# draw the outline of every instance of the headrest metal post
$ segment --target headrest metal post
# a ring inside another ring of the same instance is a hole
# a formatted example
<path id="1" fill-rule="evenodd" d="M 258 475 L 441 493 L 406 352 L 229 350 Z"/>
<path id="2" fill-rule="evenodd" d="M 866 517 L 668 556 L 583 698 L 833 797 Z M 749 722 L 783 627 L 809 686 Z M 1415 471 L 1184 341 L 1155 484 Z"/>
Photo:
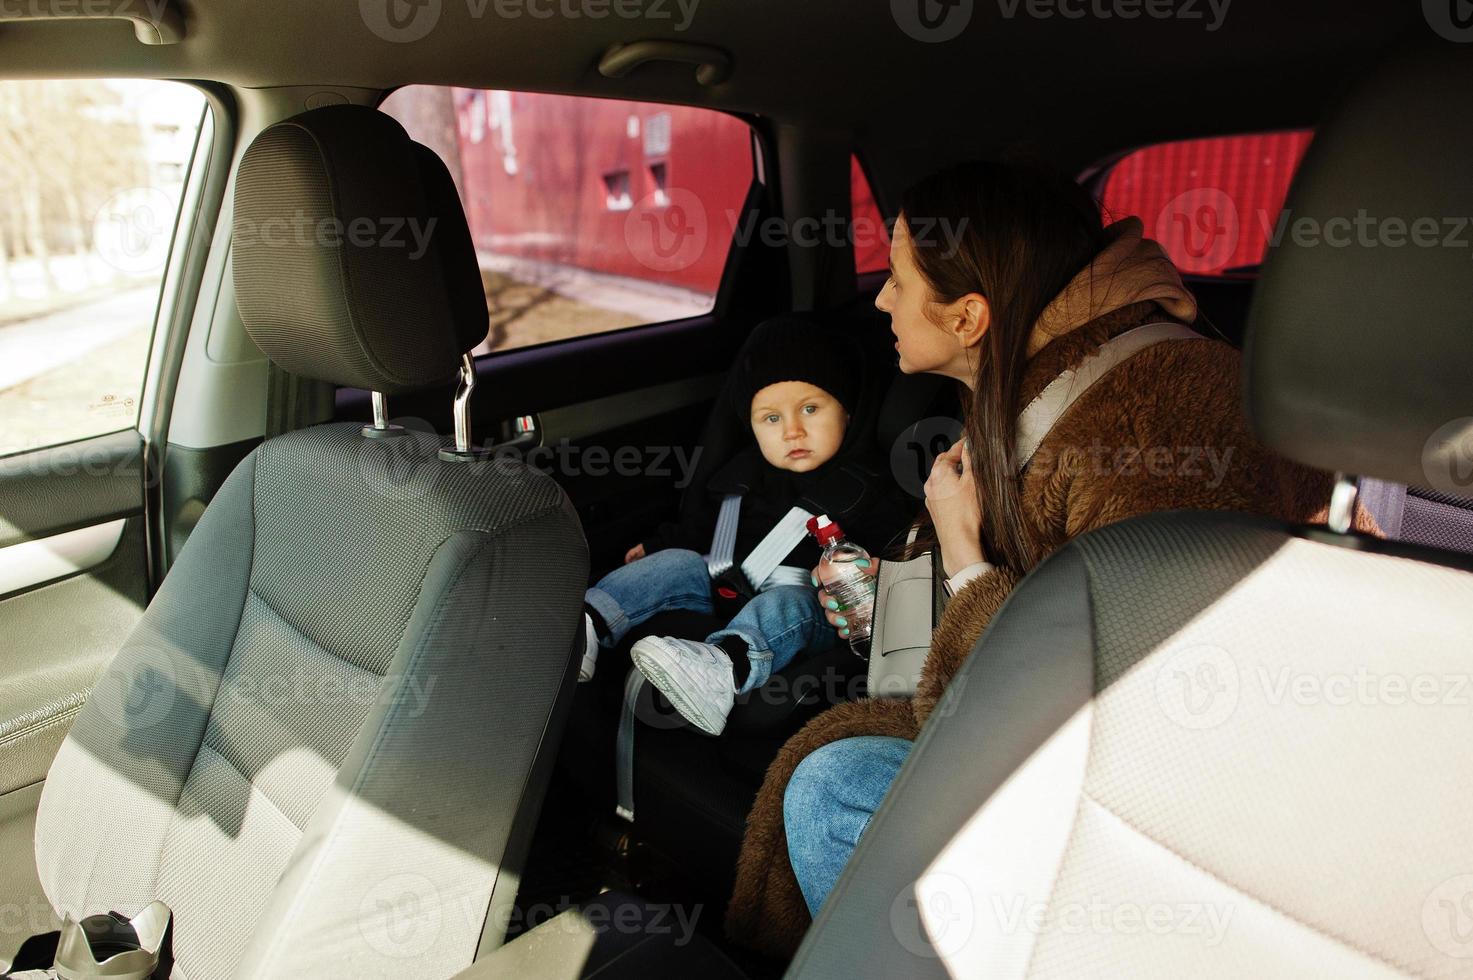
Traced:
<path id="1" fill-rule="evenodd" d="M 476 385 L 474 361 L 468 353 L 462 355 L 459 383 L 453 405 L 455 437 L 455 447 L 458 453 L 468 453 L 471 448 L 471 427 L 469 404 Z"/>
<path id="2" fill-rule="evenodd" d="M 403 436 L 406 431 L 403 427 L 388 422 L 388 413 L 387 398 L 385 394 L 377 391 L 371 391 L 373 418 L 372 425 L 362 427 L 361 434 L 368 438 L 389 438 Z"/>
<path id="3" fill-rule="evenodd" d="M 1358 483 L 1356 477 L 1341 472 L 1337 472 L 1329 506 L 1327 524 L 1329 529 L 1335 533 L 1342 534 L 1348 533 L 1353 523 L 1354 510 L 1358 494 Z"/>
<path id="4" fill-rule="evenodd" d="M 470 416 L 470 401 L 476 385 L 474 360 L 468 352 L 461 357 L 460 377 L 453 403 L 454 441 L 453 448 L 441 449 L 439 455 L 445 461 L 464 461 L 487 458 L 490 452 L 475 448 L 472 441 L 472 430 Z"/>

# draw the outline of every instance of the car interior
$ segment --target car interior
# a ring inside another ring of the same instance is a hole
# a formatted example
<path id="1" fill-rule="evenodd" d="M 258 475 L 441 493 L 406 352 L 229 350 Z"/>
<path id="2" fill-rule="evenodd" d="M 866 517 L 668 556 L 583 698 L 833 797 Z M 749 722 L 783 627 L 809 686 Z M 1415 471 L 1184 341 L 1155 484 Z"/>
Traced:
<path id="1" fill-rule="evenodd" d="M 1473 658 L 1473 24 L 1462 4 L 938 2 L 770 4 L 721 0 L 360 0 L 38 0 L 0 8 L 0 162 L 0 466 L 0 976 L 511 977 L 1473 976 L 1473 850 L 1467 833 Z M 799 313 L 851 340 L 866 408 L 852 419 L 920 514 L 925 473 L 961 430 L 956 385 L 898 369 L 889 317 L 875 308 L 901 193 L 929 172 L 973 158 L 1034 159 L 1080 179 L 1111 219 L 1139 215 L 1176 260 L 1203 313 L 1195 329 L 1243 350 L 1245 410 L 1258 439 L 1281 455 L 1337 475 L 1326 526 L 1292 526 L 1248 513 L 1165 511 L 1077 537 L 1027 575 L 978 641 L 791 962 L 732 943 L 722 927 L 749 810 L 782 745 L 824 709 L 865 696 L 866 663 L 845 645 L 801 656 L 736 704 L 720 737 L 688 725 L 630 661 L 640 636 L 706 636 L 718 615 L 674 610 L 642 623 L 580 684 L 583 593 L 659 525 L 696 506 L 745 438 L 728 372 L 759 322 Z M 1234 706 L 1208 725 L 1160 711 L 1162 677 L 1226 665 Z M 86 916 L 133 920 L 130 945 L 76 945 Z M 1348 702 L 1298 697 L 1295 676 L 1358 677 Z M 143 948 L 152 957 L 100 973 L 97 951 Z M 1332 221 L 1379 215 L 1374 232 L 1333 240 Z M 1385 538 L 1347 530 L 1358 501 Z M 1273 695 L 1239 696 L 1240 675 Z"/>

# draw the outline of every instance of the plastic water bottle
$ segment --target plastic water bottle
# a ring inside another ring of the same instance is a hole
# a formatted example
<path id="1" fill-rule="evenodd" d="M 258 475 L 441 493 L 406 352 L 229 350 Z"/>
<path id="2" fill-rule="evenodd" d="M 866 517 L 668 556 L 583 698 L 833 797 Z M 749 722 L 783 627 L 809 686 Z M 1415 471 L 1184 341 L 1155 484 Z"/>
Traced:
<path id="1" fill-rule="evenodd" d="M 870 639 L 873 608 L 877 587 L 876 576 L 854 563 L 859 560 L 871 561 L 869 553 L 862 547 L 846 539 L 840 526 L 825 515 L 819 515 L 808 522 L 808 528 L 823 549 L 817 572 L 821 585 L 839 605 L 838 611 L 847 621 L 851 648 L 861 657 L 866 656 Z"/>

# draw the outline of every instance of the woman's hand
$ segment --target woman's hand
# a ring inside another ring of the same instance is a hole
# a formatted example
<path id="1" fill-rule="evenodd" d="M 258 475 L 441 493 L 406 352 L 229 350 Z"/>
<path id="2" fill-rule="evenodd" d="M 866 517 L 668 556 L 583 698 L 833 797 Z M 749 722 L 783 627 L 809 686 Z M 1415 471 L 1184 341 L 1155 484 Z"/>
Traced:
<path id="1" fill-rule="evenodd" d="M 624 563 L 626 565 L 646 556 L 644 545 L 640 543 L 629 549 L 624 558 Z"/>
<path id="2" fill-rule="evenodd" d="M 810 581 L 816 587 L 818 600 L 828 621 L 838 632 L 841 638 L 848 639 L 849 632 L 847 618 L 843 615 L 847 610 L 838 610 L 838 603 L 820 583 L 817 566 L 810 573 Z M 863 564 L 863 558 L 856 563 L 871 576 L 877 576 L 881 560 L 872 558 Z"/>
<path id="3" fill-rule="evenodd" d="M 985 559 L 981 543 L 981 508 L 964 440 L 959 440 L 936 458 L 924 488 L 926 505 L 935 527 L 945 573 L 949 576 L 974 563 Z"/>

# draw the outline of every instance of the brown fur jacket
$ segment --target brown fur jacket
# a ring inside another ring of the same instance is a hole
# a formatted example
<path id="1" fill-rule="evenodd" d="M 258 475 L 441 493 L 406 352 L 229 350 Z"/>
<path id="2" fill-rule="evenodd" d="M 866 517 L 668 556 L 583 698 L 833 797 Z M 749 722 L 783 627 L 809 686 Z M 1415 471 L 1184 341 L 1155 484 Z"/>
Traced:
<path id="1" fill-rule="evenodd" d="M 1156 344 L 1133 356 L 1093 385 L 1052 429 L 1022 476 L 1022 505 L 1028 528 L 1048 553 L 1076 535 L 1131 516 L 1167 509 L 1243 510 L 1294 522 L 1323 523 L 1333 478 L 1276 456 L 1253 440 L 1241 409 L 1240 354 L 1227 343 L 1205 338 Z M 914 739 L 943 691 L 1021 575 L 1004 567 L 970 581 L 948 604 L 934 636 L 915 699 L 871 699 L 839 704 L 811 721 L 784 745 L 768 771 L 749 817 L 726 921 L 727 934 L 735 941 L 775 956 L 791 957 L 811 920 L 789 863 L 782 815 L 785 786 L 801 759 L 824 744 L 854 735 L 886 735 Z M 1181 307 L 1155 297 L 1120 307 L 1049 339 L 1027 364 L 1019 404 L 1027 404 L 1042 388 L 1109 338 L 1139 324 L 1173 318 L 1162 314 Z M 1356 528 L 1376 534 L 1375 524 L 1361 511 Z"/>

